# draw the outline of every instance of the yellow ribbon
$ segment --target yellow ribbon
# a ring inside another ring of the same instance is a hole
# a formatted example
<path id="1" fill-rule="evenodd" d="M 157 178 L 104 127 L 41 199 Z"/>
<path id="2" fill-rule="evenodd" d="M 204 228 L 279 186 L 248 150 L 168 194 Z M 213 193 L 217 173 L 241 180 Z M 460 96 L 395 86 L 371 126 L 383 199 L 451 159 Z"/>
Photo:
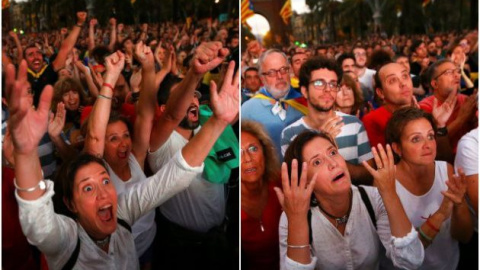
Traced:
<path id="1" fill-rule="evenodd" d="M 306 115 L 308 111 L 308 108 L 302 104 L 301 104 L 297 102 L 293 99 L 288 99 L 290 100 L 281 100 L 278 102 L 282 102 L 286 103 L 299 111 L 303 114 Z M 259 93 L 252 97 L 253 98 L 257 98 L 276 102 L 276 100 L 263 94 Z"/>

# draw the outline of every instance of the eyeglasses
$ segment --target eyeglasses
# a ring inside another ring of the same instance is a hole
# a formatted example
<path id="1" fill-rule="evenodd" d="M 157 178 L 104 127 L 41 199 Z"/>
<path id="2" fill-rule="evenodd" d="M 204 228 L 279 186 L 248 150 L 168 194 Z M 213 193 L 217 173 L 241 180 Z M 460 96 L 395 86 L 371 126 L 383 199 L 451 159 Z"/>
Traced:
<path id="1" fill-rule="evenodd" d="M 435 77 L 434 80 L 435 80 L 441 76 L 444 75 L 453 76 L 454 74 L 459 75 L 461 74 L 461 72 L 460 68 L 456 68 L 452 69 L 448 69 L 444 71 Z"/>
<path id="2" fill-rule="evenodd" d="M 258 152 L 259 151 L 259 147 L 255 145 L 251 145 L 249 146 L 245 149 L 241 149 L 241 154 L 242 156 L 245 155 L 245 151 L 249 153 L 251 155 L 256 155 Z"/>
<path id="3" fill-rule="evenodd" d="M 364 53 L 355 53 L 354 55 L 355 57 L 366 56 L 366 52 L 362 52 Z"/>
<path id="4" fill-rule="evenodd" d="M 465 47 L 469 45 L 469 43 L 467 42 L 462 42 L 458 44 L 461 45 L 459 46 Z"/>
<path id="5" fill-rule="evenodd" d="M 272 69 L 266 72 L 262 73 L 262 75 L 273 78 L 274 77 L 276 77 L 279 72 L 281 74 L 279 75 L 284 75 L 289 72 L 289 67 L 283 67 L 277 70 L 273 69 Z"/>
<path id="6" fill-rule="evenodd" d="M 327 83 L 325 80 L 321 79 L 317 79 L 317 80 L 310 81 L 310 84 L 313 84 L 314 89 L 322 91 L 326 91 L 327 87 L 327 84 L 330 91 L 337 92 L 339 91 L 339 86 L 337 82 L 335 81 L 331 81 Z"/>

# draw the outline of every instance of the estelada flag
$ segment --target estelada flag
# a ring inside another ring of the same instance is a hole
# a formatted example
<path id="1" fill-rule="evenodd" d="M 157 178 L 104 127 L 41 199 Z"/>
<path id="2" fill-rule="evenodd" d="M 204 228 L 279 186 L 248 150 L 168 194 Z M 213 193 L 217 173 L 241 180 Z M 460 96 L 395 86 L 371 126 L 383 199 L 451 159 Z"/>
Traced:
<path id="1" fill-rule="evenodd" d="M 246 24 L 246 20 L 250 17 L 254 15 L 253 6 L 250 0 L 242 0 L 241 5 L 241 20 L 242 24 Z"/>
<path id="2" fill-rule="evenodd" d="M 280 15 L 282 18 L 285 24 L 287 24 L 289 23 L 289 19 L 292 15 L 291 0 L 287 0 L 280 11 Z"/>
<path id="3" fill-rule="evenodd" d="M 9 7 L 10 5 L 9 0 L 2 0 L 2 9 L 10 8 Z"/>

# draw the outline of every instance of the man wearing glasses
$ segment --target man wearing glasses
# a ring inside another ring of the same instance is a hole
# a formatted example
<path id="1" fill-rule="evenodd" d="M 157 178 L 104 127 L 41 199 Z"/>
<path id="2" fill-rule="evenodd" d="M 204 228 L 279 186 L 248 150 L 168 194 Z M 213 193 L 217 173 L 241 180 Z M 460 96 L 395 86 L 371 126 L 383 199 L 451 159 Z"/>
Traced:
<path id="1" fill-rule="evenodd" d="M 279 157 L 281 157 L 280 144 L 280 136 L 282 129 L 302 117 L 306 112 L 305 102 L 301 94 L 296 91 L 291 87 L 290 80 L 290 66 L 287 58 L 285 54 L 279 50 L 275 49 L 271 49 L 263 53 L 258 60 L 258 66 L 260 77 L 264 87 L 259 90 L 256 95 L 242 105 L 241 110 L 242 119 L 249 119 L 260 123 L 264 126 L 275 145 Z"/>
<path id="2" fill-rule="evenodd" d="M 282 133 L 282 154 L 284 154 L 290 143 L 294 140 L 297 135 L 306 130 L 316 130 L 329 133 L 335 139 L 338 146 L 339 152 L 346 161 L 350 173 L 355 184 L 372 184 L 372 179 L 369 173 L 360 163 L 366 160 L 369 164 L 373 164 L 373 156 L 371 152 L 370 144 L 365 130 L 361 121 L 354 116 L 333 110 L 338 91 L 350 91 L 341 85 L 338 79 L 342 77 L 342 71 L 334 60 L 321 57 L 316 57 L 306 61 L 302 66 L 300 70 L 300 89 L 308 104 L 308 112 L 306 115 L 284 129 Z"/>
<path id="3" fill-rule="evenodd" d="M 432 64 L 427 71 L 427 76 L 429 79 L 429 85 L 433 91 L 433 95 L 422 100 L 419 104 L 420 108 L 425 111 L 431 113 L 436 101 L 436 106 L 441 106 L 447 99 L 450 95 L 454 95 L 456 99 L 455 107 L 451 115 L 446 123 L 448 127 L 442 132 L 447 133 L 454 151 L 460 138 L 470 130 L 474 128 L 477 121 L 475 114 L 477 110 L 476 104 L 477 94 L 470 95 L 470 97 L 459 93 L 461 76 L 461 70 L 451 61 L 447 59 L 443 59 Z"/>

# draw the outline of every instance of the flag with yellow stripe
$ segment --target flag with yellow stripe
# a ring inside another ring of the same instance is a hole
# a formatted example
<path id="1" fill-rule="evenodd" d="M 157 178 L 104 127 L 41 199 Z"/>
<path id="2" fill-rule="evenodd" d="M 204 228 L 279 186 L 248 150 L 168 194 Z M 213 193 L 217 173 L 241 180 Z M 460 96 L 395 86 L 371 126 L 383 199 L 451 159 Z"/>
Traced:
<path id="1" fill-rule="evenodd" d="M 280 11 L 280 15 L 283 20 L 285 24 L 289 24 L 289 19 L 292 15 L 291 0 L 287 0 Z"/>
<path id="2" fill-rule="evenodd" d="M 255 14 L 253 10 L 253 4 L 249 1 L 251 0 L 242 0 L 241 5 L 241 20 L 242 24 L 245 24 L 247 19 L 254 15 Z"/>

